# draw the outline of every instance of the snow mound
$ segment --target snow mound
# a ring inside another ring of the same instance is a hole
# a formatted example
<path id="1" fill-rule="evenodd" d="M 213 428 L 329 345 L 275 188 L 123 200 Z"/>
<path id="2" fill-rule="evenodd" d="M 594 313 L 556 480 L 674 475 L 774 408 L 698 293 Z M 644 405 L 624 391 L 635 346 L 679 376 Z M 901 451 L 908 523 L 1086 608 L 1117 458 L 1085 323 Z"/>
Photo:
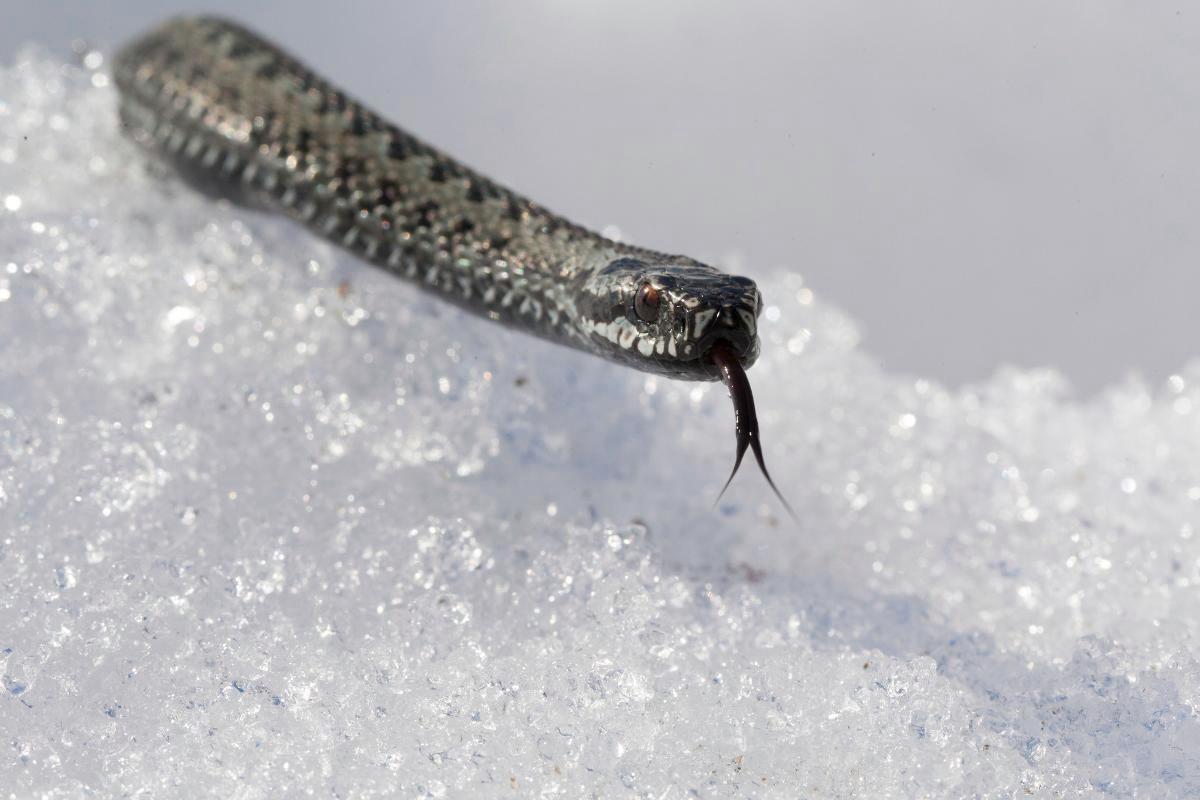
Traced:
<path id="1" fill-rule="evenodd" d="M 1157 389 L 1133 381 L 1079 404 L 1056 373 L 1007 371 L 962 392 L 883 371 L 857 347 L 856 326 L 787 271 L 765 272 L 764 357 L 752 373 L 772 472 L 802 517 L 794 527 L 752 468 L 743 471 L 717 510 L 709 508 L 733 460 L 732 412 L 722 386 L 667 382 L 495 328 L 336 252 L 290 223 L 213 202 L 182 186 L 119 134 L 107 66 L 95 52 L 75 66 L 30 49 L 0 72 L 0 735 L 0 773 L 12 795 L 456 797 L 1193 797 L 1200 793 L 1200 538 L 1200 369 L 1185 370 Z"/>

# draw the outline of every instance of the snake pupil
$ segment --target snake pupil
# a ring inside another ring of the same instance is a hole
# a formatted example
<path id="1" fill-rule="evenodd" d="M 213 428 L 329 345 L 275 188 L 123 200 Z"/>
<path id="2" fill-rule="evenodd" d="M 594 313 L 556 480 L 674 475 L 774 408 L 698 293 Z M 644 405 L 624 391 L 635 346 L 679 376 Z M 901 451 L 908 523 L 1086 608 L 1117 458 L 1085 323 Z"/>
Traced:
<path id="1" fill-rule="evenodd" d="M 642 285 L 635 296 L 634 307 L 637 317 L 644 322 L 651 323 L 657 321 L 660 302 L 660 293 L 655 287 L 647 283 Z"/>

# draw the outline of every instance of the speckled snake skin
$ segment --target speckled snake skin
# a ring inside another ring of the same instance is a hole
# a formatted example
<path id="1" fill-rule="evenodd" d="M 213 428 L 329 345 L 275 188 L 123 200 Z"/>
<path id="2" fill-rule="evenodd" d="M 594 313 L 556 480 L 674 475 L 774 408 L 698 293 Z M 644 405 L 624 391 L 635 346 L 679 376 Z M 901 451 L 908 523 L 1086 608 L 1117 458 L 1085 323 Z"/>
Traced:
<path id="1" fill-rule="evenodd" d="M 617 243 L 571 223 L 468 169 L 363 107 L 272 44 L 234 23 L 210 17 L 172 20 L 125 47 L 114 61 L 123 123 L 135 138 L 163 152 L 185 176 L 225 197 L 281 211 L 365 259 L 492 320 L 652 373 L 683 379 L 714 380 L 721 377 L 710 356 L 715 343 L 731 350 L 742 368 L 751 366 L 760 351 L 755 322 L 762 302 L 754 283 L 686 258 Z"/>

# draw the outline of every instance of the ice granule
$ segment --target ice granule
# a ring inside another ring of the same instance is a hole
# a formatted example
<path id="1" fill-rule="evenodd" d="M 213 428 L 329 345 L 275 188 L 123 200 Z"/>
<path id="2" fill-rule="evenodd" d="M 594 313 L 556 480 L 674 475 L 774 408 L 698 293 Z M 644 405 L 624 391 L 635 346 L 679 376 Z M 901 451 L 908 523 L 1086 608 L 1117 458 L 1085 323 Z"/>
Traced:
<path id="1" fill-rule="evenodd" d="M 0 72 L 0 756 L 4 789 L 13 796 L 682 797 L 1183 797 L 1200 795 L 1200 593 L 1200 368 L 1187 368 L 1156 389 L 1133 380 L 1080 403 L 1053 371 L 1008 371 L 961 391 L 884 372 L 857 347 L 854 324 L 785 271 L 764 274 L 764 359 L 752 372 L 773 472 L 803 519 L 793 528 L 752 470 L 745 471 L 716 512 L 709 508 L 732 460 L 731 410 L 720 386 L 661 381 L 495 328 L 338 253 L 290 224 L 212 202 L 179 185 L 118 134 L 112 88 L 98 56 L 72 67 L 32 49 Z"/>

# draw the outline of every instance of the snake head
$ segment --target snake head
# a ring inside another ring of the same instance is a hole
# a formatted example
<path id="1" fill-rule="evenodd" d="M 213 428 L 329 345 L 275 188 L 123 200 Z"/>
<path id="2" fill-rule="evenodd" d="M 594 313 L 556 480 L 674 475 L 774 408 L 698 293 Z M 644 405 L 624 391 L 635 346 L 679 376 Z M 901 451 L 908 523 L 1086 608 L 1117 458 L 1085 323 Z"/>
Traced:
<path id="1" fill-rule="evenodd" d="M 745 369 L 751 366 L 758 357 L 757 317 L 761 309 L 761 296 L 754 282 L 747 278 L 729 275 L 685 257 L 635 257 L 618 257 L 588 276 L 577 307 L 578 321 L 589 340 L 588 346 L 603 356 L 642 370 L 684 380 L 717 380 L 720 376 L 708 353 L 716 342 L 723 342 Z"/>

